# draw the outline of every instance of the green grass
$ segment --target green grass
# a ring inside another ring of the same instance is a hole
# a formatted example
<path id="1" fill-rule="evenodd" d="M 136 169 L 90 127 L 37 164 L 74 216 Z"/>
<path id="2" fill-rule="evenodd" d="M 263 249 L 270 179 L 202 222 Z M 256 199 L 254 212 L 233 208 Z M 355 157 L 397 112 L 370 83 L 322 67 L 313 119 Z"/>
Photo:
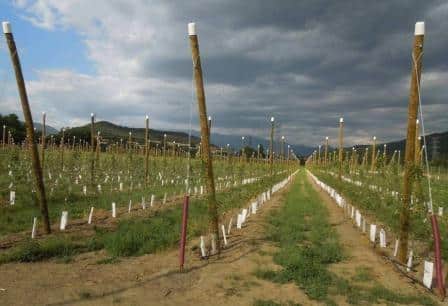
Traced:
<path id="1" fill-rule="evenodd" d="M 306 179 L 306 175 L 303 171 L 297 176 L 292 188 L 285 200 L 284 206 L 270 217 L 269 238 L 279 246 L 278 252 L 273 256 L 274 262 L 282 267 L 280 271 L 266 270 L 258 270 L 254 272 L 258 277 L 278 283 L 286 283 L 293 282 L 312 299 L 320 301 L 328 305 L 335 305 L 334 296 L 343 296 L 349 304 L 354 305 L 376 303 L 384 303 L 426 305 L 436 305 L 429 297 L 404 295 L 395 293 L 375 282 L 370 280 L 371 275 L 368 269 L 360 268 L 353 279 L 347 279 L 334 273 L 329 270 L 329 265 L 338 263 L 345 258 L 343 250 L 339 242 L 338 235 L 329 223 L 327 210 L 318 195 Z M 361 285 L 369 281 L 371 286 Z"/>
<path id="2" fill-rule="evenodd" d="M 32 262 L 55 258 L 63 259 L 59 262 L 69 261 L 73 256 L 83 252 L 105 249 L 112 258 L 128 256 L 137 256 L 145 254 L 154 253 L 176 246 L 179 241 L 181 222 L 182 206 L 170 206 L 163 210 L 157 211 L 150 217 L 129 218 L 120 220 L 116 229 L 111 231 L 95 227 L 95 236 L 87 238 L 65 235 L 46 238 L 39 240 L 28 240 L 16 247 L 0 253 L 0 264 L 13 261 L 20 262 Z M 219 204 L 219 213 L 221 214 L 233 208 L 241 207 L 247 204 L 249 200 L 268 188 L 272 184 L 271 180 L 264 180 L 247 185 L 233 188 L 231 192 L 218 193 L 217 197 Z M 208 222 L 208 216 L 207 203 L 205 199 L 190 199 L 187 239 L 191 239 L 198 236 L 207 230 Z M 276 176 L 275 181 L 280 180 L 281 176 Z M 106 260 L 98 263 L 109 263 Z"/>
<path id="3" fill-rule="evenodd" d="M 144 254 L 153 253 L 178 245 L 182 210 L 179 206 L 164 210 L 149 218 L 143 218 L 123 220 L 119 222 L 118 229 L 112 232 L 99 233 L 96 238 L 103 244 L 108 253 L 113 256 L 136 256 Z M 268 187 L 269 183 L 265 181 L 237 188 L 229 193 L 221 193 L 217 195 L 219 204 L 219 212 L 222 213 L 230 209 L 243 206 L 253 197 Z M 191 238 L 196 237 L 207 230 L 208 223 L 207 210 L 207 204 L 206 200 L 194 200 L 190 203 L 187 238 Z"/>
<path id="4" fill-rule="evenodd" d="M 0 263 L 4 263 L 13 261 L 20 262 L 33 262 L 40 261 L 55 257 L 63 260 L 64 261 L 69 261 L 71 257 L 82 252 L 95 250 L 99 246 L 90 243 L 84 244 L 86 243 L 77 242 L 75 237 L 69 237 L 59 236 L 37 241 L 33 240 L 28 240 L 22 243 L 18 246 L 6 252 L 0 253 Z"/>

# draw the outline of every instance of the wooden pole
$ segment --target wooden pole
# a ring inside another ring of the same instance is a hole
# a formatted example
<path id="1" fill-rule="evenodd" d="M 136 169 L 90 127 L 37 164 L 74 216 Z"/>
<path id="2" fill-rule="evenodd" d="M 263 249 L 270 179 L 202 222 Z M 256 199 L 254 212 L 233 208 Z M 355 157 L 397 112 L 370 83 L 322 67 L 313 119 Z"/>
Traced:
<path id="1" fill-rule="evenodd" d="M 145 182 L 146 186 L 148 184 L 149 166 L 149 117 L 147 114 L 145 121 Z"/>
<path id="2" fill-rule="evenodd" d="M 46 114 L 44 111 L 42 114 L 42 121 L 41 140 L 41 162 L 42 172 L 44 172 L 45 166 L 45 162 L 44 164 L 45 159 L 45 155 L 46 139 Z"/>
<path id="3" fill-rule="evenodd" d="M 373 139 L 372 152 L 371 167 L 371 171 L 373 174 L 375 170 L 376 154 L 376 136 L 374 136 Z"/>
<path id="4" fill-rule="evenodd" d="M 202 150 L 201 154 L 202 160 L 205 165 L 205 173 L 209 215 L 209 232 L 211 235 L 212 240 L 215 239 L 218 253 L 220 253 L 221 246 L 219 242 L 219 229 L 218 204 L 216 199 L 213 169 L 209 138 L 210 133 L 207 121 L 207 117 L 205 93 L 203 83 L 202 69 L 201 65 L 199 47 L 198 38 L 196 31 L 195 23 L 188 23 L 188 31 L 191 49 L 195 83 L 196 87 L 196 94 L 197 98 L 202 140 Z"/>
<path id="5" fill-rule="evenodd" d="M 100 167 L 99 156 L 100 158 L 100 153 L 101 137 L 101 132 L 99 131 L 97 132 L 97 136 L 96 153 L 96 167 L 98 168 Z"/>
<path id="6" fill-rule="evenodd" d="M 412 62 L 410 92 L 408 110 L 407 135 L 406 141 L 405 160 L 403 182 L 403 188 L 402 205 L 400 213 L 399 247 L 398 253 L 398 257 L 401 262 L 405 264 L 408 250 L 408 241 L 410 222 L 409 218 L 410 208 L 410 202 L 411 188 L 413 180 L 413 174 L 415 166 L 415 150 L 416 128 L 416 124 L 419 102 L 419 96 L 418 89 L 420 85 L 420 80 L 422 65 L 422 61 L 424 37 L 424 22 L 417 22 L 415 25 L 415 32 L 412 56 Z"/>
<path id="7" fill-rule="evenodd" d="M 286 136 L 281 136 L 281 144 L 280 155 L 280 159 L 283 160 L 284 158 L 285 153 L 284 153 L 285 137 Z"/>
<path id="8" fill-rule="evenodd" d="M 36 192 L 43 221 L 44 231 L 47 235 L 51 233 L 50 223 L 46 196 L 42 170 L 38 154 L 37 144 L 34 141 L 34 126 L 31 112 L 20 62 L 18 53 L 9 22 L 3 22 L 2 25 L 4 34 L 6 39 L 10 54 L 15 73 L 19 94 L 24 115 L 27 135 L 30 140 L 30 150 L 34 176 L 35 180 Z"/>
<path id="9" fill-rule="evenodd" d="M 245 153 L 244 142 L 245 138 L 243 135 L 241 138 L 241 151 L 240 160 L 242 163 L 245 159 L 245 155 L 244 157 Z"/>
<path id="10" fill-rule="evenodd" d="M 343 140 L 344 134 L 343 136 L 344 130 L 344 119 L 341 117 L 339 121 L 340 125 L 339 123 L 339 172 L 338 177 L 340 181 L 342 177 L 342 172 L 343 154 Z"/>
<path id="11" fill-rule="evenodd" d="M 328 164 L 328 145 L 329 139 L 328 135 L 325 139 L 325 143 L 324 156 L 325 160 L 324 165 L 327 166 Z"/>
<path id="12" fill-rule="evenodd" d="M 270 142 L 269 155 L 270 171 L 270 175 L 272 178 L 273 172 L 273 155 L 274 149 L 273 151 L 274 140 L 274 136 L 275 118 L 273 117 L 272 116 L 270 120 L 271 122 L 271 127 Z"/>
<path id="13" fill-rule="evenodd" d="M 415 141 L 415 163 L 416 165 L 419 164 L 419 154 L 420 148 L 419 131 L 419 121 L 417 118 L 416 122 L 416 126 Z"/>
<path id="14" fill-rule="evenodd" d="M 90 169 L 90 182 L 93 187 L 95 182 L 95 176 L 94 178 L 95 172 L 95 160 L 94 156 L 95 152 L 95 116 L 92 112 L 91 114 L 91 145 L 91 159 L 90 164 L 91 162 Z"/>

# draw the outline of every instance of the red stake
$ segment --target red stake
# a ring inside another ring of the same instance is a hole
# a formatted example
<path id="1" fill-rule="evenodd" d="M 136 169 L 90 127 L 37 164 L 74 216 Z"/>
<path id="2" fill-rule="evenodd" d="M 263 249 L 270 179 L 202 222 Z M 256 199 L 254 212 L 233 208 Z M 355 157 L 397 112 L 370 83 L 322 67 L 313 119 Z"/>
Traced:
<path id="1" fill-rule="evenodd" d="M 180 271 L 182 272 L 184 268 L 185 256 L 185 246 L 186 242 L 187 226 L 188 215 L 189 197 L 188 195 L 185 195 L 183 204 L 182 223 L 181 234 L 179 259 Z"/>
<path id="2" fill-rule="evenodd" d="M 445 290 L 443 273 L 441 257 L 441 252 L 440 243 L 441 241 L 439 228 L 437 218 L 437 216 L 433 213 L 431 216 L 431 223 L 433 232 L 434 242 L 434 250 L 435 254 L 434 256 L 436 268 L 436 274 L 437 286 L 440 294 L 443 300 L 445 297 Z"/>

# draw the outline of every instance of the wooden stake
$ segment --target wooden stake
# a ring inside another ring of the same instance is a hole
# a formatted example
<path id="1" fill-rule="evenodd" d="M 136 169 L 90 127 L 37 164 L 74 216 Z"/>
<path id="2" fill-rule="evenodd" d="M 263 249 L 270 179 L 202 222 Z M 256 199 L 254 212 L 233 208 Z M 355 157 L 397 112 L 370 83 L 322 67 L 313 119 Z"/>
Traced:
<path id="1" fill-rule="evenodd" d="M 324 157 L 325 161 L 324 160 L 324 165 L 327 166 L 328 164 L 328 145 L 329 139 L 328 135 L 325 139 Z"/>
<path id="2" fill-rule="evenodd" d="M 46 115 L 44 111 L 42 114 L 42 121 L 41 140 L 41 163 L 42 171 L 44 172 L 45 167 L 44 164 L 45 156 L 46 138 L 46 126 L 45 128 L 46 122 Z"/>
<path id="3" fill-rule="evenodd" d="M 342 174 L 343 153 L 343 136 L 344 130 L 343 132 L 344 126 L 344 120 L 341 116 L 339 123 L 340 123 L 339 126 L 339 172 L 338 176 L 339 180 L 341 180 Z"/>
<path id="4" fill-rule="evenodd" d="M 201 129 L 202 143 L 202 150 L 201 154 L 202 160 L 205 165 L 206 175 L 206 182 L 209 216 L 209 231 L 212 237 L 212 241 L 214 237 L 217 244 L 217 252 L 220 253 L 221 245 L 219 242 L 219 231 L 218 204 L 216 199 L 212 160 L 210 149 L 209 134 L 210 136 L 209 128 L 207 122 L 207 116 L 205 94 L 203 83 L 202 71 L 199 48 L 198 37 L 196 33 L 195 23 L 188 23 L 188 31 L 192 55 L 195 82 L 196 86 L 196 92 Z"/>
<path id="5" fill-rule="evenodd" d="M 92 186 L 94 186 L 95 181 L 94 174 L 95 176 L 94 170 L 95 172 L 95 160 L 94 156 L 95 152 L 95 116 L 92 112 L 91 115 L 91 154 L 90 181 Z"/>
<path id="6" fill-rule="evenodd" d="M 410 222 L 409 218 L 410 202 L 411 189 L 415 164 L 415 150 L 416 128 L 416 124 L 419 102 L 419 96 L 418 89 L 420 85 L 420 80 L 422 65 L 422 61 L 424 37 L 424 22 L 417 22 L 415 25 L 415 32 L 412 56 L 412 62 L 410 92 L 408 112 L 407 134 L 405 156 L 405 163 L 403 181 L 403 188 L 402 205 L 400 215 L 400 224 L 399 239 L 400 245 L 398 255 L 399 260 L 403 263 L 405 263 L 408 250 L 408 239 Z"/>
<path id="7" fill-rule="evenodd" d="M 149 166 L 149 116 L 146 116 L 145 123 L 145 182 L 146 186 L 148 184 Z"/>
<path id="8" fill-rule="evenodd" d="M 375 169 L 376 155 L 375 157 L 376 153 L 376 136 L 373 136 L 372 154 L 371 165 L 371 172 L 374 173 Z"/>
<path id="9" fill-rule="evenodd" d="M 3 31 L 6 39 L 14 69 L 20 98 L 25 120 L 27 135 L 30 141 L 30 150 L 34 175 L 35 177 L 36 193 L 38 200 L 43 221 L 44 231 L 46 234 L 50 234 L 51 232 L 45 188 L 41 166 L 38 154 L 38 150 L 35 142 L 34 141 L 34 126 L 24 80 L 18 53 L 9 22 L 3 22 Z"/>
<path id="10" fill-rule="evenodd" d="M 271 122 L 271 127 L 270 142 L 269 155 L 270 171 L 270 175 L 272 178 L 273 172 L 273 155 L 274 149 L 273 151 L 274 140 L 274 136 L 275 118 L 273 117 L 272 116 L 270 120 Z"/>

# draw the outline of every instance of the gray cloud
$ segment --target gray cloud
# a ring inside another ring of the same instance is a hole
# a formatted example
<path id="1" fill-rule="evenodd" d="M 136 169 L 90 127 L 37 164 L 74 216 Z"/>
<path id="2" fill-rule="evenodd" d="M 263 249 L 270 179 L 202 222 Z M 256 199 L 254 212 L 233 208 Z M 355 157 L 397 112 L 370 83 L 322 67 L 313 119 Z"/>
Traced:
<path id="1" fill-rule="evenodd" d="M 338 118 L 345 116 L 347 140 L 351 143 L 369 141 L 374 134 L 381 140 L 392 140 L 405 136 L 406 114 L 414 22 L 424 19 L 427 25 L 422 86 L 427 132 L 445 130 L 448 126 L 445 85 L 448 80 L 446 53 L 448 45 L 448 4 L 443 1 L 396 0 L 392 1 L 204 1 L 107 1 L 41 0 L 16 3 L 31 22 L 48 30 L 71 29 L 80 33 L 88 50 L 88 56 L 97 69 L 95 75 L 87 76 L 71 71 L 41 71 L 37 80 L 30 82 L 30 94 L 39 106 L 36 111 L 47 109 L 58 113 L 57 125 L 75 124 L 86 120 L 92 110 L 103 118 L 132 126 L 142 126 L 144 113 L 151 113 L 155 127 L 184 129 L 188 128 L 190 108 L 192 102 L 191 61 L 186 29 L 187 21 L 197 21 L 198 27 L 209 111 L 216 119 L 214 127 L 219 133 L 236 133 L 267 137 L 268 116 L 274 115 L 291 143 L 317 145 L 326 135 L 336 139 Z M 62 100 L 65 105 L 63 109 L 57 106 Z M 193 103 L 194 121 L 197 110 Z"/>

